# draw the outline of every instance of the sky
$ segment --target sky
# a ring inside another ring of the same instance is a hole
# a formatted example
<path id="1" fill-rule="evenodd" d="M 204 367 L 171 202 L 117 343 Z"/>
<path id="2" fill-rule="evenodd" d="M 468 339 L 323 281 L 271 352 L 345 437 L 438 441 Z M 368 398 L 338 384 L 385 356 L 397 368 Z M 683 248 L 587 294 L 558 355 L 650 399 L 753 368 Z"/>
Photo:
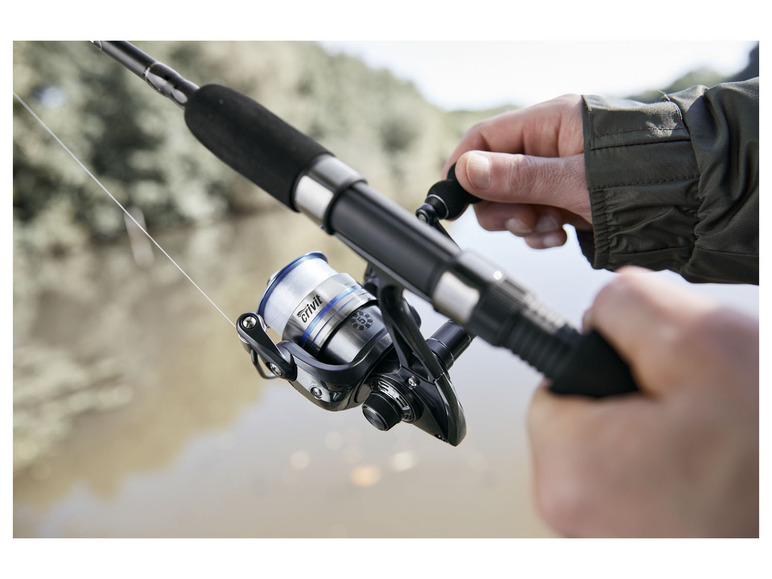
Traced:
<path id="1" fill-rule="evenodd" d="M 361 58 L 371 66 L 390 69 L 398 77 L 412 81 L 429 101 L 448 109 L 463 108 L 486 108 L 506 104 L 531 105 L 566 93 L 599 94 L 607 96 L 623 96 L 654 88 L 664 88 L 684 73 L 705 66 L 726 74 L 737 72 L 747 64 L 748 53 L 755 43 L 740 40 L 696 41 L 535 41 L 517 42 L 453 41 L 386 41 L 364 42 L 328 41 L 320 43 L 330 51 L 347 53 Z"/>

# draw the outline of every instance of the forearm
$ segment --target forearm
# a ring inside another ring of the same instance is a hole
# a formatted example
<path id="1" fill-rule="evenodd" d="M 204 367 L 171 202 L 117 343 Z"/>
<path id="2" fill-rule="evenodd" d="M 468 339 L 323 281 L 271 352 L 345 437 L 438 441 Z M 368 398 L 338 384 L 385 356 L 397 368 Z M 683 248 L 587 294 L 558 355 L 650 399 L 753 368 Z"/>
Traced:
<path id="1" fill-rule="evenodd" d="M 584 252 L 596 268 L 616 269 L 631 263 L 653 269 L 672 269 L 691 281 L 712 282 L 758 283 L 758 81 L 717 86 L 712 89 L 698 87 L 668 96 L 658 103 L 646 104 L 627 100 L 585 96 L 583 118 L 587 180 L 592 209 L 593 234 L 578 234 Z"/>

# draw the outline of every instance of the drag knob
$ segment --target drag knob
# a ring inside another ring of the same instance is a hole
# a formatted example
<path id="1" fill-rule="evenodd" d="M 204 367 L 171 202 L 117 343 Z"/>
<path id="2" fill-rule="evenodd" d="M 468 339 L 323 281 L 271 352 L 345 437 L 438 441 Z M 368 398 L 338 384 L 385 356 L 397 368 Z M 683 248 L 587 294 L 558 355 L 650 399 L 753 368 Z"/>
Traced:
<path id="1" fill-rule="evenodd" d="M 363 412 L 367 420 L 376 428 L 382 431 L 387 431 L 400 422 L 402 417 L 399 407 L 395 401 L 387 395 L 379 391 L 374 391 L 368 397 L 363 405 Z"/>

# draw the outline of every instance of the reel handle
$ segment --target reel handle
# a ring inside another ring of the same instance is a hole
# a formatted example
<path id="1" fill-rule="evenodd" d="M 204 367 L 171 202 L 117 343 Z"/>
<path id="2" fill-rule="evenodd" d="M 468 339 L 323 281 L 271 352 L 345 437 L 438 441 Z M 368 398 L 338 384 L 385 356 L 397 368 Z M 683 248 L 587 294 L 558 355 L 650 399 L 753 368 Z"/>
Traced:
<path id="1" fill-rule="evenodd" d="M 455 170 L 455 162 L 450 168 L 446 179 L 436 183 L 430 188 L 425 201 L 415 213 L 420 219 L 432 225 L 441 220 L 450 220 L 455 219 L 461 215 L 468 205 L 477 203 L 481 200 L 461 187 L 456 177 Z"/>

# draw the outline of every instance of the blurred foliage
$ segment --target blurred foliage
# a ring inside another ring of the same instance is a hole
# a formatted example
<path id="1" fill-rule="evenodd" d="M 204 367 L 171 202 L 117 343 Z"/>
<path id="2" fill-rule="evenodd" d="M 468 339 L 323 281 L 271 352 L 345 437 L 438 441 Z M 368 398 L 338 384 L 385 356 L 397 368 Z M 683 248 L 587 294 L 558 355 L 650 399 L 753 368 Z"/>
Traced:
<path id="1" fill-rule="evenodd" d="M 210 155 L 190 134 L 179 111 L 169 102 L 153 94 L 143 82 L 86 42 L 15 42 L 14 47 L 14 88 L 124 206 L 141 208 L 150 231 L 173 225 L 192 224 L 278 208 L 278 203 Z M 383 70 L 371 70 L 355 57 L 328 54 L 315 43 L 233 42 L 140 42 L 137 46 L 198 84 L 221 83 L 248 94 L 335 153 L 367 177 L 370 183 L 397 202 L 417 207 L 429 186 L 438 178 L 441 166 L 464 131 L 449 123 L 445 112 L 427 102 L 412 85 Z M 14 101 L 14 238 L 17 251 L 63 252 L 91 241 L 110 240 L 125 234 L 124 218 L 109 199 L 16 101 Z"/>
<path id="2" fill-rule="evenodd" d="M 335 153 L 368 178 L 373 187 L 411 209 L 419 205 L 428 187 L 437 179 L 443 163 L 465 131 L 478 121 L 504 110 L 447 112 L 427 102 L 411 83 L 398 79 L 386 70 L 373 70 L 354 57 L 329 53 L 313 42 L 140 42 L 137 46 L 199 84 L 219 82 L 249 95 Z M 142 209 L 149 229 L 207 222 L 226 217 L 276 209 L 278 204 L 203 149 L 185 126 L 182 114 L 170 102 L 159 98 L 140 80 L 87 42 L 14 42 L 14 88 L 124 206 Z M 15 100 L 13 112 L 14 237 L 16 252 L 63 252 L 94 241 L 112 240 L 125 234 L 124 218 L 108 198 Z M 697 83 L 712 84 L 721 80 L 713 71 L 700 70 L 680 78 L 664 91 L 678 90 Z M 660 97 L 658 91 L 636 97 L 647 101 Z"/>

